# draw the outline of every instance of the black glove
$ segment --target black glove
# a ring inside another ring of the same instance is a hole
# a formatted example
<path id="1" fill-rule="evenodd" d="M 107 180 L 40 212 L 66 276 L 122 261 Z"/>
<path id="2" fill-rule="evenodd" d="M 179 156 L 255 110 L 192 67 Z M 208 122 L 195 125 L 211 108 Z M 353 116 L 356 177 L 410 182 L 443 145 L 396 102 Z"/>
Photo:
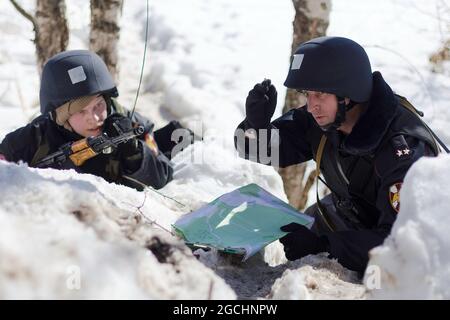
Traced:
<path id="1" fill-rule="evenodd" d="M 103 132 L 107 134 L 109 138 L 110 137 L 115 137 L 125 132 L 129 131 L 133 129 L 133 124 L 131 120 L 127 117 L 121 114 L 116 113 L 107 117 L 104 122 L 103 127 Z M 132 138 L 125 142 L 118 145 L 118 150 L 123 158 L 127 158 L 136 154 L 140 152 L 139 146 L 138 142 L 136 138 Z"/>
<path id="2" fill-rule="evenodd" d="M 322 252 L 326 252 L 328 245 L 328 241 L 326 237 L 322 236 L 318 236 L 307 228 L 297 223 L 291 223 L 280 228 L 283 232 L 290 232 L 279 240 L 284 245 L 284 249 L 285 253 L 287 259 L 291 261 L 301 258 L 310 254 L 316 254 Z"/>
<path id="3" fill-rule="evenodd" d="M 157 144 L 159 150 L 169 159 L 170 159 L 177 154 L 175 151 L 180 152 L 184 149 L 174 149 L 175 146 L 180 143 L 183 143 L 183 147 L 193 143 L 196 137 L 193 131 L 187 128 L 185 128 L 177 121 L 171 121 L 165 126 L 155 131 L 154 132 L 154 137 Z M 184 131 L 179 131 L 183 135 L 176 141 L 172 141 L 172 135 L 174 131 L 180 129 Z"/>
<path id="4" fill-rule="evenodd" d="M 266 79 L 260 83 L 256 84 L 252 90 L 249 93 L 246 100 L 246 118 L 249 124 L 252 128 L 257 129 L 267 128 L 274 113 L 276 107 L 277 99 L 277 92 L 275 88 L 271 83 L 270 79 Z"/>

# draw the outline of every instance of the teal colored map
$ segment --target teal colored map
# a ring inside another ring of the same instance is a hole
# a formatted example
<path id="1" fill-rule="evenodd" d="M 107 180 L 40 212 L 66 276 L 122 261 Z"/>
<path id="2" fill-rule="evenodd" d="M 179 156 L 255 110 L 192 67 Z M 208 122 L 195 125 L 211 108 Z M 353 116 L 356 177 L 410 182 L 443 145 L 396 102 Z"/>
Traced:
<path id="1" fill-rule="evenodd" d="M 188 245 L 209 247 L 231 253 L 242 254 L 245 260 L 272 242 L 287 234 L 280 230 L 281 226 L 294 222 L 304 225 L 310 228 L 314 222 L 313 218 L 302 213 L 268 192 L 256 184 L 250 184 L 223 195 L 199 209 L 180 218 L 173 226 L 176 233 L 182 237 Z"/>

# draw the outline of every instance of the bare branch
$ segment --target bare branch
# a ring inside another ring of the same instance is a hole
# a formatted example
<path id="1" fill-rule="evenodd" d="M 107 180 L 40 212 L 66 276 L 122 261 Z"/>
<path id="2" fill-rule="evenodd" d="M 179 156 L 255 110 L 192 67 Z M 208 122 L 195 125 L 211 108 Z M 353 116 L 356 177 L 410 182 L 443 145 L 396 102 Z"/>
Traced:
<path id="1" fill-rule="evenodd" d="M 33 29 L 36 33 L 38 32 L 38 28 L 37 23 L 34 17 L 30 14 L 24 9 L 14 0 L 10 0 L 10 1 L 14 7 L 18 10 L 20 14 L 30 21 L 33 25 Z"/>

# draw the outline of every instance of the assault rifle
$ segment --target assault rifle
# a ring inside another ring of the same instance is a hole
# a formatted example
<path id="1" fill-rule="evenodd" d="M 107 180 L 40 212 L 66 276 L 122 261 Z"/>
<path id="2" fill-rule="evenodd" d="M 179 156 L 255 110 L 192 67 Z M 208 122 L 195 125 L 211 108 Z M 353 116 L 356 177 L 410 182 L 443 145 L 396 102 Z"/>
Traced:
<path id="1" fill-rule="evenodd" d="M 144 133 L 144 126 L 139 126 L 137 127 L 125 132 L 121 132 L 118 136 L 113 137 L 109 137 L 104 133 L 95 137 L 89 137 L 73 142 L 65 144 L 59 148 L 59 150 L 43 158 L 37 162 L 36 167 L 40 168 L 49 166 L 55 163 L 60 164 L 64 162 L 69 158 L 77 166 L 81 166 L 87 160 L 101 153 L 110 153 L 113 148 L 117 148 L 118 145 L 127 141 Z"/>

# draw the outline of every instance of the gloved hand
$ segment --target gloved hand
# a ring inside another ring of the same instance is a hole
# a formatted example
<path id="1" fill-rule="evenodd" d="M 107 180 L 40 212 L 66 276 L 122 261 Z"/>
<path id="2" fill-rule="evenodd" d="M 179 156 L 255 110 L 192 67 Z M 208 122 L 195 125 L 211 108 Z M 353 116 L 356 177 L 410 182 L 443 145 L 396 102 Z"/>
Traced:
<path id="1" fill-rule="evenodd" d="M 127 117 L 121 114 L 116 113 L 107 117 L 104 122 L 103 127 L 103 132 L 107 134 L 110 137 L 115 137 L 121 134 L 121 133 L 129 131 L 133 129 L 133 124 L 131 120 Z M 122 157 L 126 158 L 134 155 L 140 152 L 138 141 L 135 137 L 125 142 L 118 145 L 118 150 Z"/>
<path id="2" fill-rule="evenodd" d="M 248 122 L 254 129 L 258 129 L 267 128 L 274 113 L 276 107 L 277 99 L 277 92 L 275 88 L 271 83 L 270 79 L 266 79 L 260 83 L 256 84 L 252 90 L 249 93 L 246 100 L 246 118 Z"/>
<path id="3" fill-rule="evenodd" d="M 328 241 L 326 237 L 322 236 L 318 236 L 314 233 L 304 226 L 297 223 L 291 223 L 280 228 L 283 232 L 290 232 L 279 240 L 283 244 L 286 257 L 288 260 L 293 261 L 301 258 L 310 254 L 316 254 L 322 252 L 326 252 L 328 245 Z"/>

